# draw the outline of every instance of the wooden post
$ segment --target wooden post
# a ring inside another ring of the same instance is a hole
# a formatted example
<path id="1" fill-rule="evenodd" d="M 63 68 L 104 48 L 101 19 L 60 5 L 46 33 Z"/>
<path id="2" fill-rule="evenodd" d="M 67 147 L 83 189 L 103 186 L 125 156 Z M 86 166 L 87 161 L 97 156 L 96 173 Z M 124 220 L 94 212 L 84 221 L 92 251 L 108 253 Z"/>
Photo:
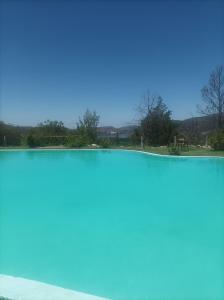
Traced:
<path id="1" fill-rule="evenodd" d="M 177 141 L 177 139 L 175 135 L 174 137 L 174 147 L 176 147 Z"/>
<path id="2" fill-rule="evenodd" d="M 208 135 L 206 135 L 205 138 L 205 147 L 208 147 Z"/>
<path id="3" fill-rule="evenodd" d="M 141 147 L 143 150 L 144 147 L 143 136 L 141 136 Z"/>

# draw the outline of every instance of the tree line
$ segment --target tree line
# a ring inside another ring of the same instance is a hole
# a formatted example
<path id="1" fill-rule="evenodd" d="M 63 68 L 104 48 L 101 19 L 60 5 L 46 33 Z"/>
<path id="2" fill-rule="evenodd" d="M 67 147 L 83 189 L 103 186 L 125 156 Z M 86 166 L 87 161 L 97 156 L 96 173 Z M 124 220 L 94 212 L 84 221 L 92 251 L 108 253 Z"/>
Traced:
<path id="1" fill-rule="evenodd" d="M 11 126 L 0 122 L 0 146 L 13 146 L 26 145 L 30 147 L 63 145 L 71 147 L 83 147 L 93 144 L 99 144 L 103 147 L 108 147 L 111 142 L 107 139 L 99 139 L 97 132 L 97 128 L 99 124 L 100 116 L 94 111 L 87 110 L 84 114 L 78 121 L 75 129 L 69 129 L 64 126 L 63 122 L 59 121 L 54 121 L 48 120 L 39 124 L 35 127 L 21 127 Z M 172 114 L 164 100 L 160 95 L 156 95 L 147 91 L 145 94 L 141 103 L 138 107 L 139 123 L 129 140 L 130 144 L 140 145 L 140 141 L 144 141 L 144 145 L 158 146 L 171 144 L 174 141 L 174 137 L 182 136 L 191 143 L 199 143 L 201 139 L 197 122 L 194 118 L 185 129 L 181 128 L 180 123 L 172 119 Z M 202 104 L 197 108 L 201 115 L 209 116 L 212 121 L 214 129 L 211 133 L 209 131 L 210 141 L 215 149 L 224 149 L 224 70 L 223 66 L 219 66 L 211 72 L 208 82 L 201 90 L 202 100 Z M 119 145 L 119 139 L 116 135 L 114 142 Z"/>
<path id="2" fill-rule="evenodd" d="M 76 129 L 69 129 L 64 126 L 63 122 L 59 121 L 52 121 L 48 120 L 40 124 L 36 127 L 31 129 L 27 137 L 27 145 L 31 147 L 44 146 L 50 146 L 63 145 L 71 147 L 83 147 L 97 142 L 97 129 L 99 122 L 99 115 L 95 111 L 91 112 L 88 108 L 82 118 L 80 118 L 76 125 Z"/>

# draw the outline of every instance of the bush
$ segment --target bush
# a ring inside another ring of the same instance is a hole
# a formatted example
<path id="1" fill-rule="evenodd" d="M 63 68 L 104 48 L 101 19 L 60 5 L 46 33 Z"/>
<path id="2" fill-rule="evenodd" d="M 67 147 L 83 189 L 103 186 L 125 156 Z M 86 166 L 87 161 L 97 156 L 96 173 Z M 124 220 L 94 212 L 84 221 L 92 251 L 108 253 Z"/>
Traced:
<path id="1" fill-rule="evenodd" d="M 87 146 L 89 144 L 88 141 L 87 137 L 85 135 L 77 134 L 75 135 L 73 135 L 68 137 L 66 145 L 70 147 L 78 148 Z"/>
<path id="2" fill-rule="evenodd" d="M 214 150 L 224 150 L 224 130 L 221 130 L 219 131 L 211 137 L 210 141 L 211 145 Z"/>
<path id="3" fill-rule="evenodd" d="M 0 146 L 5 146 L 3 147 L 10 146 L 20 146 L 21 144 L 21 137 L 22 133 L 19 127 L 18 127 L 11 125 L 6 124 L 1 121 L 0 122 Z"/>
<path id="4" fill-rule="evenodd" d="M 137 129 L 134 129 L 134 131 L 130 138 L 131 144 L 136 145 L 140 145 L 141 143 L 141 130 L 139 128 L 135 128 Z"/>
<path id="5" fill-rule="evenodd" d="M 99 141 L 100 146 L 103 148 L 109 148 L 110 144 L 110 143 L 109 139 L 103 139 Z"/>
<path id="6" fill-rule="evenodd" d="M 171 155 L 180 155 L 181 153 L 180 149 L 179 148 L 179 147 L 173 145 L 168 148 L 170 156 Z"/>
<path id="7" fill-rule="evenodd" d="M 38 135 L 31 133 L 26 137 L 25 144 L 32 148 L 33 147 L 37 147 L 54 146 L 65 145 L 67 142 L 68 137 L 66 136 L 48 136 Z"/>
<path id="8" fill-rule="evenodd" d="M 27 138 L 26 142 L 28 146 L 32 148 L 36 146 L 37 146 L 35 139 L 36 138 L 32 135 L 28 135 Z"/>

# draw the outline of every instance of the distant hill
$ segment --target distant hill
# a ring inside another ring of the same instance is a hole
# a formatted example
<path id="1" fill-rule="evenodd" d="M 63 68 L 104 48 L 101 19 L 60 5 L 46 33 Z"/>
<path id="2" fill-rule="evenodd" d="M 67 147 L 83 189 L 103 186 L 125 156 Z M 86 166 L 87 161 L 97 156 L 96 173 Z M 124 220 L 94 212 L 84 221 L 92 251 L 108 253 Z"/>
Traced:
<path id="1" fill-rule="evenodd" d="M 192 131 L 196 131 L 200 134 L 205 135 L 211 133 L 217 129 L 217 115 L 213 114 L 213 115 L 197 117 L 194 117 L 180 121 L 174 121 L 179 125 L 179 129 L 182 131 L 187 132 Z"/>
<path id="2" fill-rule="evenodd" d="M 21 138 L 27 134 L 31 129 L 32 127 L 21 126 L 17 126 L 12 124 L 7 124 L 1 121 L 0 122 L 0 146 L 5 145 L 3 144 L 10 145 L 20 145 L 21 143 Z M 4 140 L 4 137 L 7 137 L 7 141 Z"/>
<path id="3" fill-rule="evenodd" d="M 4 126 L 5 129 L 10 130 L 16 130 L 22 134 L 26 134 L 29 130 L 33 128 L 32 126 L 21 126 L 9 123 L 5 123 L 2 121 L 0 121 L 0 128 L 2 128 Z"/>
<path id="4" fill-rule="evenodd" d="M 112 126 L 106 126 L 98 127 L 97 129 L 98 137 L 101 138 L 114 138 L 118 136 L 120 138 L 126 138 L 130 137 L 133 133 L 134 131 L 137 127 L 136 125 L 127 125 L 129 126 L 125 126 L 117 128 Z"/>
<path id="5" fill-rule="evenodd" d="M 196 117 L 189 118 L 184 120 L 174 120 L 175 124 L 177 125 L 177 129 L 180 134 L 182 134 L 188 138 L 189 142 L 195 143 L 204 142 L 205 136 L 213 132 L 217 129 L 217 115 L 213 115 Z M 114 138 L 118 136 L 121 138 L 128 138 L 132 135 L 134 131 L 138 126 L 136 125 L 132 125 L 128 126 L 125 126 L 117 128 L 112 126 L 104 126 L 97 129 L 99 138 Z"/>
<path id="6" fill-rule="evenodd" d="M 202 136 L 211 133 L 217 129 L 217 115 L 212 115 L 208 116 L 194 117 L 183 120 L 174 120 L 174 121 L 177 126 L 179 132 L 185 135 L 190 136 L 194 135 L 196 137 Z M 102 138 L 112 138 L 117 136 L 117 135 L 121 138 L 127 138 L 131 136 L 136 128 L 139 126 L 135 125 L 131 125 L 129 126 L 125 126 L 118 128 L 111 126 L 107 126 L 99 127 L 97 131 L 98 131 L 98 136 Z"/>

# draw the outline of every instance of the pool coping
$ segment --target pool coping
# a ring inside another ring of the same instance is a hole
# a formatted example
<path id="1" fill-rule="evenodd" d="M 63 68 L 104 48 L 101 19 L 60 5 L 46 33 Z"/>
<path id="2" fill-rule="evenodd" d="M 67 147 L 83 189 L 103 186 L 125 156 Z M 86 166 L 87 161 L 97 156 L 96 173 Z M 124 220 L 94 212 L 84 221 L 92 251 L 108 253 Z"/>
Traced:
<path id="1" fill-rule="evenodd" d="M 170 158 L 186 158 L 184 159 L 191 158 L 209 158 L 220 159 L 224 159 L 224 156 L 220 156 L 196 155 L 185 155 L 187 156 L 181 155 L 176 155 L 160 154 L 141 150 L 127 149 L 102 148 L 54 148 L 17 148 L 13 149 L 13 148 L 6 149 L 0 148 L 0 152 L 13 152 L 32 151 L 120 151 L 135 152 L 144 154 L 152 156 L 156 156 Z"/>
<path id="2" fill-rule="evenodd" d="M 0 297 L 3 297 L 3 299 L 18 300 L 26 300 L 30 299 L 35 300 L 108 300 L 108 298 L 101 297 L 86 293 L 64 288 L 50 284 L 38 281 L 27 279 L 20 277 L 11 276 L 2 274 L 0 274 Z"/>

